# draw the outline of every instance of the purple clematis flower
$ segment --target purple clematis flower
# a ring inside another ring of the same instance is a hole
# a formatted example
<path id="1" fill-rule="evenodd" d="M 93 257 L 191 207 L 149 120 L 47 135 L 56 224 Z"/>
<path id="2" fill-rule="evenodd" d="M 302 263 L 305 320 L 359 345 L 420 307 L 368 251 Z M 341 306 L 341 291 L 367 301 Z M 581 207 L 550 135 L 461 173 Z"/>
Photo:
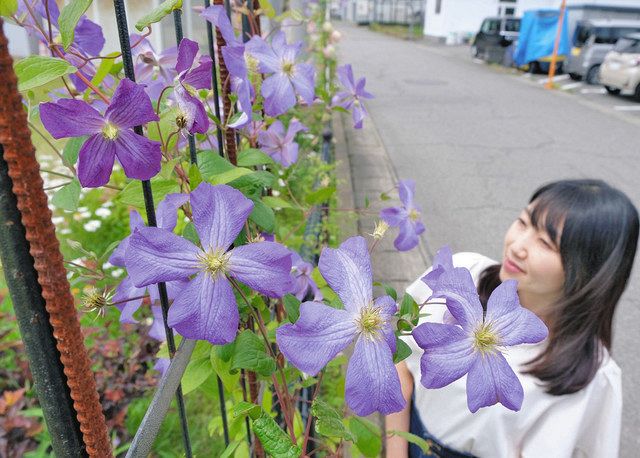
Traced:
<path id="1" fill-rule="evenodd" d="M 292 251 L 292 268 L 291 273 L 295 280 L 294 286 L 291 292 L 300 301 L 304 300 L 309 292 L 314 296 L 312 301 L 321 301 L 323 298 L 322 294 L 314 280 L 312 279 L 313 265 L 303 260 L 298 253 Z"/>
<path id="2" fill-rule="evenodd" d="M 149 41 L 141 36 L 136 34 L 130 34 L 130 42 L 132 45 L 138 43 L 132 50 L 134 54 L 136 81 L 141 84 L 145 84 L 147 92 L 152 100 L 157 100 L 164 88 L 168 86 L 172 86 L 177 73 L 174 68 L 177 61 L 177 47 L 171 47 L 157 54 Z"/>
<path id="3" fill-rule="evenodd" d="M 248 71 L 245 59 L 245 46 L 243 42 L 236 37 L 232 25 L 223 5 L 212 5 L 204 10 L 200 15 L 218 28 L 226 44 L 221 49 L 224 61 L 230 75 L 231 90 L 237 94 L 239 109 L 245 114 L 241 123 L 235 123 L 233 127 L 240 127 L 251 121 L 252 117 L 252 98 L 253 89 L 248 76 Z"/>
<path id="4" fill-rule="evenodd" d="M 470 272 L 463 268 L 454 268 L 442 273 L 432 297 L 445 298 L 447 307 L 461 326 L 427 322 L 416 327 L 412 334 L 417 344 L 425 351 L 421 359 L 421 383 L 428 388 L 441 388 L 466 375 L 467 401 L 470 412 L 476 412 L 479 408 L 492 405 L 499 402 L 511 410 L 518 411 L 522 404 L 524 394 L 520 381 L 502 354 L 501 349 L 515 345 L 540 342 L 547 337 L 548 331 L 541 319 L 519 304 L 516 280 L 507 280 L 497 287 L 489 298 L 485 316 Z"/>
<path id="5" fill-rule="evenodd" d="M 157 288 L 136 287 L 128 275 L 117 286 L 113 301 L 120 303 L 115 306 L 121 311 L 120 322 L 127 323 L 134 323 L 138 321 L 132 316 L 142 304 L 142 297 L 148 289 L 152 305 L 160 300 Z M 177 222 L 177 211 L 180 206 L 187 202 L 190 197 L 186 194 L 168 194 L 158 206 L 157 213 L 157 226 L 172 232 Z M 109 262 L 115 266 L 126 267 L 125 256 L 131 236 L 127 236 L 123 239 L 110 256 Z M 174 300 L 186 285 L 185 280 L 167 282 L 167 291 L 169 299 Z M 136 210 L 131 210 L 130 215 L 130 230 L 133 234 L 136 229 L 145 226 L 141 216 Z"/>
<path id="6" fill-rule="evenodd" d="M 152 306 L 151 308 L 153 316 L 153 321 L 148 333 L 148 335 L 154 339 L 162 342 L 166 340 L 166 334 L 163 321 L 162 306 Z"/>
<path id="7" fill-rule="evenodd" d="M 308 130 L 309 129 L 297 120 L 291 120 L 285 134 L 284 126 L 281 121 L 277 120 L 265 131 L 260 131 L 258 135 L 258 141 L 261 149 L 284 167 L 288 167 L 297 161 L 299 145 L 294 141 L 295 135 L 299 132 Z"/>
<path id="8" fill-rule="evenodd" d="M 201 89 L 211 89 L 211 81 L 212 59 L 208 56 L 199 57 L 199 66 L 195 66 L 199 48 L 197 43 L 185 38 L 180 42 L 175 69 L 177 73 L 177 83 L 174 89 L 174 95 L 179 109 L 179 113 L 176 119 L 178 126 L 192 134 L 197 133 L 205 134 L 209 126 L 209 120 L 204 105 L 196 95 L 195 91 Z"/>
<path id="9" fill-rule="evenodd" d="M 161 170 L 161 150 L 159 144 L 133 132 L 132 127 L 159 120 L 143 87 L 127 79 L 123 79 L 115 91 L 110 104 L 103 115 L 80 99 L 62 99 L 55 103 L 51 102 L 40 104 L 40 115 L 43 124 L 54 138 L 89 136 L 80 149 L 78 163 L 78 178 L 83 187 L 98 187 L 108 183 L 116 156 L 128 177 L 147 181 Z"/>
<path id="10" fill-rule="evenodd" d="M 345 305 L 343 310 L 333 308 L 319 302 L 304 302 L 300 308 L 300 316 L 295 324 L 285 324 L 276 331 L 277 342 L 282 352 L 292 364 L 300 370 L 314 376 L 334 357 L 355 341 L 355 348 L 348 365 L 346 376 L 346 402 L 357 415 L 365 416 L 375 411 L 387 414 L 401 410 L 406 404 L 401 392 L 399 377 L 393 363 L 393 353 L 397 350 L 392 319 L 397 309 L 395 301 L 388 295 L 373 299 L 372 270 L 366 241 L 360 235 L 348 239 L 337 249 L 325 248 L 322 252 L 319 263 L 320 272 Z"/>
<path id="11" fill-rule="evenodd" d="M 291 289 L 291 254 L 283 245 L 271 242 L 253 243 L 227 250 L 240 232 L 253 208 L 253 202 L 245 197 L 237 190 L 225 185 L 213 186 L 207 183 L 202 183 L 192 192 L 190 197 L 194 223 L 203 248 L 164 229 L 149 227 L 138 228 L 131 237 L 126 254 L 126 267 L 135 285 L 140 287 L 163 281 L 190 280 L 170 308 L 168 324 L 186 338 L 207 340 L 214 344 L 224 344 L 234 341 L 239 320 L 239 314 L 230 278 L 241 281 L 253 289 L 269 297 L 280 297 Z"/>
<path id="12" fill-rule="evenodd" d="M 170 358 L 158 358 L 154 366 L 154 369 L 160 372 L 161 376 L 164 376 L 169 367 L 170 363 Z"/>
<path id="13" fill-rule="evenodd" d="M 437 290 L 438 281 L 442 274 L 451 270 L 454 269 L 451 249 L 446 245 L 436 252 L 436 256 L 434 258 L 432 270 L 420 279 L 433 291 Z M 442 321 L 447 324 L 458 324 L 454 317 L 447 308 L 444 313 Z M 431 297 L 427 299 L 427 301 L 431 299 Z"/>
<path id="14" fill-rule="evenodd" d="M 412 249 L 420 243 L 418 236 L 425 231 L 425 227 L 420 220 L 420 207 L 414 204 L 415 185 L 415 181 L 411 180 L 402 180 L 398 183 L 399 195 L 403 206 L 397 207 L 391 207 L 381 210 L 380 217 L 390 226 L 395 227 L 400 226 L 399 236 L 394 240 L 394 245 L 398 251 L 407 251 Z"/>
<path id="15" fill-rule="evenodd" d="M 314 67 L 310 64 L 295 62 L 301 50 L 303 43 L 299 42 L 293 45 L 287 45 L 284 32 L 280 31 L 274 35 L 270 47 L 260 36 L 253 36 L 250 41 L 246 44 L 247 52 L 258 60 L 260 73 L 272 74 L 262 83 L 262 94 L 265 99 L 264 106 L 266 115 L 277 116 L 284 113 L 296 103 L 296 93 L 308 104 L 312 104 L 315 96 L 315 76 Z"/>
<path id="16" fill-rule="evenodd" d="M 363 121 L 367 113 L 361 99 L 369 99 L 374 97 L 364 89 L 367 80 L 363 77 L 355 82 L 351 65 L 347 64 L 338 68 L 337 73 L 338 77 L 343 87 L 347 90 L 337 93 L 333 100 L 333 104 L 348 110 L 352 110 L 352 115 L 354 128 L 358 129 L 362 128 Z"/>

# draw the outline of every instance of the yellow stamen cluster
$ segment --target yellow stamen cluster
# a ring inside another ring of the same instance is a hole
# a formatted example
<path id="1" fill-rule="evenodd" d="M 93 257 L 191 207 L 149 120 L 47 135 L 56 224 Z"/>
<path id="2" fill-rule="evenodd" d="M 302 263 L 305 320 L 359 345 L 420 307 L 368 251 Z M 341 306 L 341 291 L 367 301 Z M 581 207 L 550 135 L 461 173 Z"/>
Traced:
<path id="1" fill-rule="evenodd" d="M 186 127 L 187 123 L 187 119 L 185 115 L 181 113 L 177 115 L 175 120 L 176 124 L 179 129 L 183 129 Z"/>
<path id="2" fill-rule="evenodd" d="M 111 294 L 106 291 L 99 291 L 94 288 L 90 288 L 83 295 L 81 301 L 81 309 L 85 312 L 92 312 L 97 311 L 99 315 L 104 315 L 106 307 L 112 305 L 111 300 Z"/>
<path id="3" fill-rule="evenodd" d="M 414 210 L 411 210 L 409 214 L 409 218 L 413 221 L 415 221 L 419 220 L 420 216 L 420 214 L 417 210 L 413 209 Z"/>
<path id="4" fill-rule="evenodd" d="M 107 122 L 103 127 L 102 130 L 102 134 L 104 138 L 110 140 L 114 140 L 118 137 L 119 129 L 111 123 Z"/>
<path id="5" fill-rule="evenodd" d="M 374 239 L 379 240 L 383 238 L 386 232 L 389 228 L 389 225 L 385 222 L 386 221 L 380 220 L 375 223 L 374 232 L 371 234 Z"/>
<path id="6" fill-rule="evenodd" d="M 385 319 L 381 314 L 379 308 L 376 308 L 369 306 L 362 309 L 359 316 L 356 320 L 356 324 L 358 329 L 364 336 L 374 340 L 380 339 L 382 327 L 385 323 Z"/>
<path id="7" fill-rule="evenodd" d="M 284 73 L 288 76 L 293 76 L 293 74 L 294 64 L 291 62 L 284 62 L 282 68 L 283 73 Z"/>
<path id="8" fill-rule="evenodd" d="M 201 255 L 199 259 L 201 263 L 202 268 L 212 277 L 216 277 L 220 273 L 224 274 L 227 270 L 229 259 L 229 255 L 223 250 L 215 250 L 217 251 L 212 251 L 205 254 Z"/>
<path id="9" fill-rule="evenodd" d="M 474 333 L 474 346 L 477 351 L 484 354 L 494 352 L 499 343 L 499 339 L 497 335 L 492 330 L 490 325 L 482 324 Z"/>

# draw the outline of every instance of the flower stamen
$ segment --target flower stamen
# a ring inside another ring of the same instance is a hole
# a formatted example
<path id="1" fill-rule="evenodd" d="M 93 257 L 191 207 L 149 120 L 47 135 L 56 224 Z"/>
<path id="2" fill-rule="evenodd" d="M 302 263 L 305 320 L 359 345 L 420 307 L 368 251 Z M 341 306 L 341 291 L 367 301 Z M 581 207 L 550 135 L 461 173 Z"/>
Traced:
<path id="1" fill-rule="evenodd" d="M 118 137 L 119 131 L 119 129 L 114 125 L 109 122 L 106 122 L 102 129 L 102 134 L 105 139 L 110 140 L 114 140 Z"/>
<path id="2" fill-rule="evenodd" d="M 369 306 L 362 309 L 359 316 L 356 320 L 356 324 L 359 331 L 365 336 L 373 340 L 379 340 L 380 335 L 382 328 L 386 321 L 380 312 L 380 309 Z"/>
<path id="3" fill-rule="evenodd" d="M 474 348 L 482 354 L 491 353 L 495 351 L 499 343 L 499 339 L 497 335 L 492 330 L 490 325 L 486 324 L 482 324 L 474 333 Z"/>
<path id="4" fill-rule="evenodd" d="M 228 267 L 229 257 L 228 253 L 222 250 L 217 250 L 215 251 L 211 251 L 200 256 L 199 255 L 199 260 L 204 271 L 208 273 L 211 277 L 215 278 L 218 274 L 225 273 Z"/>

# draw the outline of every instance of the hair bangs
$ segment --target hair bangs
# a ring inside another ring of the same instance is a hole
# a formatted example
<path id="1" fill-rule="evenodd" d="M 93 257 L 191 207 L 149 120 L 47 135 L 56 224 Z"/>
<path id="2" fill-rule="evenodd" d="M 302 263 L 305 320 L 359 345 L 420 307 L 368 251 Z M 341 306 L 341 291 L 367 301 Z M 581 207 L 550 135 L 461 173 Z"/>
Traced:
<path id="1" fill-rule="evenodd" d="M 570 202 L 564 197 L 549 190 L 546 192 L 534 197 L 530 203 L 531 207 L 529 214 L 532 224 L 539 230 L 545 231 L 556 245 L 559 249 L 561 239 L 562 231 L 567 215 L 570 211 L 571 207 Z"/>

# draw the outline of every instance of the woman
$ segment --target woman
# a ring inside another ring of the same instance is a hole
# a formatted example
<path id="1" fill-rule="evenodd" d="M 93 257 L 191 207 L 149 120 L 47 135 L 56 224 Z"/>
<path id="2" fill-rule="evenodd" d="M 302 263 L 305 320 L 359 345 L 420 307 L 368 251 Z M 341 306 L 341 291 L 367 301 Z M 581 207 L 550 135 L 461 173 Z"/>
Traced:
<path id="1" fill-rule="evenodd" d="M 542 343 L 512 347 L 504 354 L 524 387 L 524 401 L 520 412 L 510 411 L 499 404 L 484 408 L 473 414 L 467 409 L 464 377 L 439 390 L 427 389 L 420 385 L 420 350 L 413 341 L 408 341 L 414 351 L 406 361 L 397 365 L 404 397 L 408 400 L 407 408 L 386 418 L 386 429 L 410 431 L 432 442 L 431 455 L 423 455 L 420 449 L 397 436 L 388 437 L 387 457 L 419 456 L 508 458 L 513 457 L 614 457 L 618 455 L 622 402 L 620 369 L 609 355 L 612 341 L 612 324 L 615 308 L 628 280 L 636 250 L 639 223 L 637 210 L 623 193 L 598 180 L 563 180 L 539 188 L 505 235 L 502 265 L 476 253 L 459 253 L 453 256 L 453 265 L 470 269 L 484 308 L 492 291 L 504 280 L 516 279 L 521 304 L 542 319 L 549 329 L 549 337 Z M 417 279 L 407 290 L 420 304 L 432 294 L 426 284 Z M 432 314 L 422 320 L 442 321 L 445 305 L 427 305 L 423 311 Z"/>

